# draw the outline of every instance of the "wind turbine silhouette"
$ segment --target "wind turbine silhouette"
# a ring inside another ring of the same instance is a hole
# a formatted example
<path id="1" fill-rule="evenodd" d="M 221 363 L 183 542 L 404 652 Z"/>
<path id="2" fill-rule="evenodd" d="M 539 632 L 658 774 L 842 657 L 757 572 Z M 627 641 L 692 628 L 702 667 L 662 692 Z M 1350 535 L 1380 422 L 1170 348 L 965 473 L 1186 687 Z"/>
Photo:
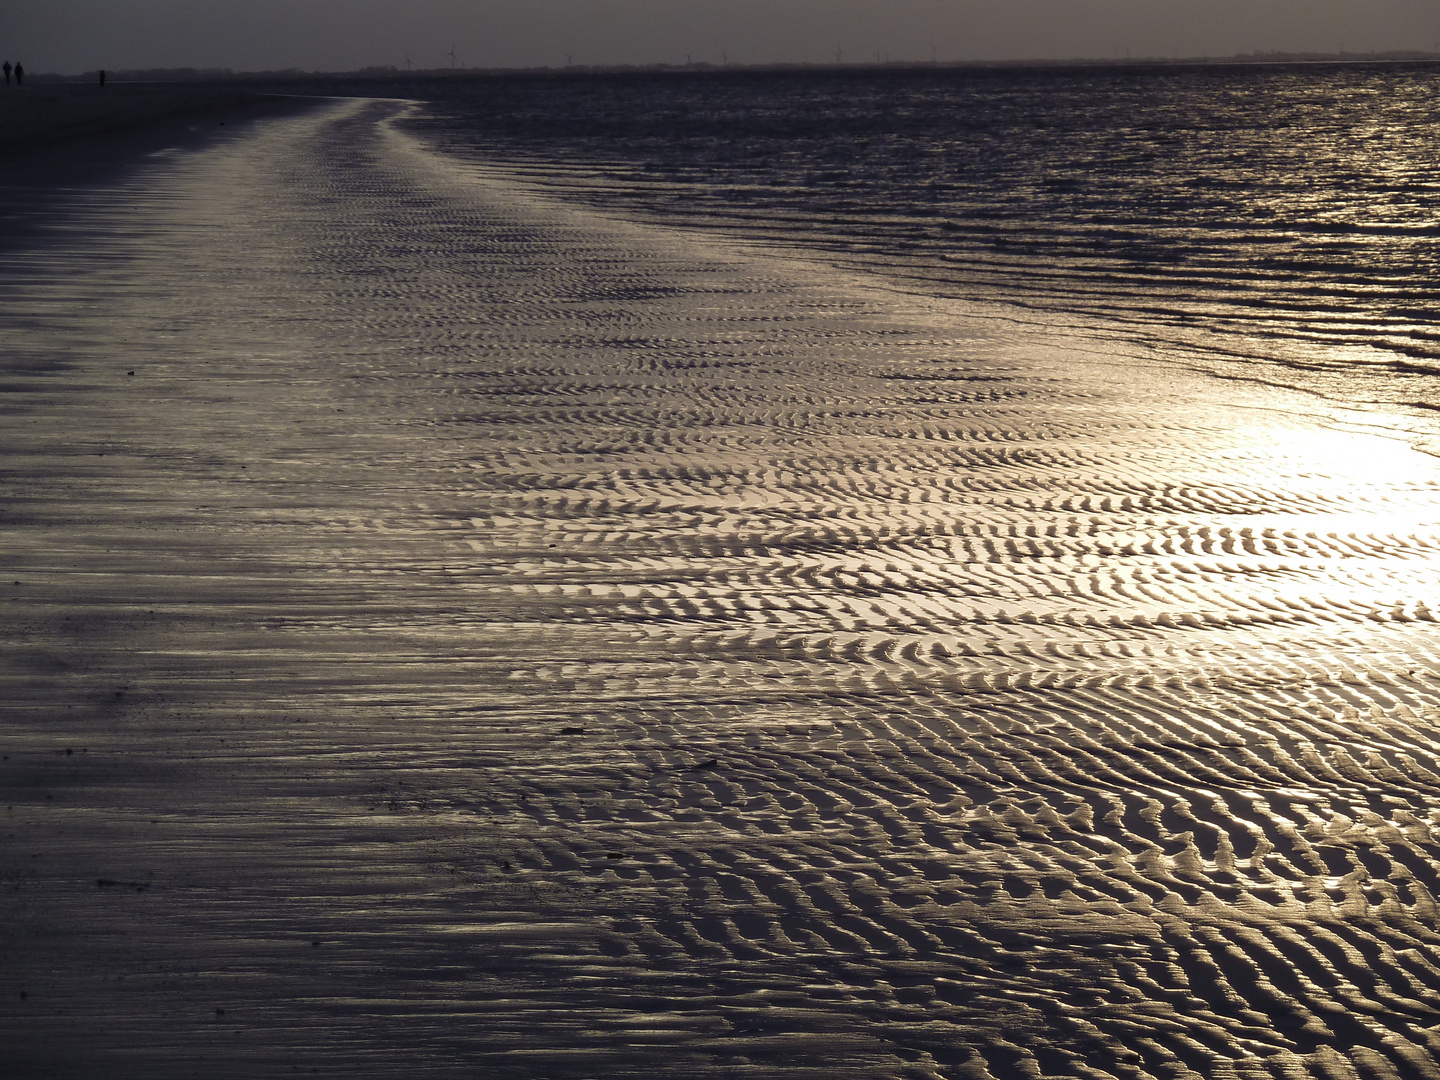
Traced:
<path id="1" fill-rule="evenodd" d="M 451 50 L 446 55 L 451 59 L 451 68 L 454 69 L 457 63 L 455 50 L 453 44 Z"/>

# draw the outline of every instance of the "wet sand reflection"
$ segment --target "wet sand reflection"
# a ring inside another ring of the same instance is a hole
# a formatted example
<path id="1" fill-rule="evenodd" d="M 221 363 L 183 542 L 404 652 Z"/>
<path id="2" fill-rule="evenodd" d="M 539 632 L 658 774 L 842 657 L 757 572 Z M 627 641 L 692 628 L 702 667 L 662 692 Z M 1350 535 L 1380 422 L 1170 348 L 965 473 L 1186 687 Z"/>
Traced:
<path id="1" fill-rule="evenodd" d="M 90 203 L 84 229 L 33 253 L 31 281 L 6 278 L 8 580 L 5 907 L 9 955 L 0 1018 L 23 1063 L 148 1077 L 323 1069 L 349 1076 L 1278 1076 L 1428 1076 L 1440 996 L 1436 917 L 1436 461 L 1394 439 L 1345 427 L 1305 396 L 1198 379 L 1061 333 L 1019 332 L 996 310 L 903 298 L 837 272 L 573 210 L 431 155 L 386 122 L 395 104 L 345 103 L 166 161 Z"/>

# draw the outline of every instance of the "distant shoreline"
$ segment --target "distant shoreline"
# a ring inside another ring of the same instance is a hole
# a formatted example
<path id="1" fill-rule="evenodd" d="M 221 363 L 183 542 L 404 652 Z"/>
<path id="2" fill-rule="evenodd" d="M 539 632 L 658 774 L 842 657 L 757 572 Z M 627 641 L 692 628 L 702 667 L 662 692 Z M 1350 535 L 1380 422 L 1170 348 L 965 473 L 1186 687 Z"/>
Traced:
<path id="1" fill-rule="evenodd" d="M 487 78 L 566 75 L 809 72 L 857 73 L 887 71 L 1035 70 L 1052 69 L 1133 69 L 1230 67 L 1325 64 L 1440 64 L 1440 51 L 1391 51 L 1374 53 L 1259 53 L 1201 57 L 1153 57 L 983 60 L 896 60 L 820 62 L 716 63 L 708 62 L 593 65 L 573 64 L 559 66 L 418 68 L 411 70 L 395 66 L 376 66 L 344 71 L 314 71 L 295 69 L 257 71 L 186 68 L 119 70 L 107 73 L 112 85 L 253 82 L 309 80 Z M 35 86 L 96 84 L 98 71 L 72 75 L 40 74 L 29 77 Z"/>

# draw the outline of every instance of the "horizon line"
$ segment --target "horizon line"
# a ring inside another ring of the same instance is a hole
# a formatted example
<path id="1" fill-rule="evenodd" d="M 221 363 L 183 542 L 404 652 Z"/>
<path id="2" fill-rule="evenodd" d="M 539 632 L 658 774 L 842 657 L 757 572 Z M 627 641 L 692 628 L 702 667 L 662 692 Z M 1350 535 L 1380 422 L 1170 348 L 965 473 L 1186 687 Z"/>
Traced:
<path id="1" fill-rule="evenodd" d="M 762 72 L 767 71 L 853 71 L 1095 67 L 1106 68 L 1129 67 L 1259 65 L 1333 63 L 1440 62 L 1440 52 L 1420 50 L 1388 50 L 1373 52 L 1295 52 L 1277 51 L 1182 57 L 1151 56 L 1118 58 L 1112 57 L 1030 58 L 995 60 L 899 60 L 842 62 L 824 61 L 779 61 L 755 63 L 698 61 L 686 63 L 579 64 L 516 66 L 406 68 L 396 65 L 369 65 L 361 68 L 337 70 L 291 68 L 243 70 L 229 68 L 181 66 L 119 69 L 93 68 L 76 74 L 36 73 L 30 76 L 34 82 L 69 82 L 96 78 L 103 69 L 110 81 L 213 81 L 218 79 L 311 78 L 321 79 L 490 76 L 578 74 Z"/>

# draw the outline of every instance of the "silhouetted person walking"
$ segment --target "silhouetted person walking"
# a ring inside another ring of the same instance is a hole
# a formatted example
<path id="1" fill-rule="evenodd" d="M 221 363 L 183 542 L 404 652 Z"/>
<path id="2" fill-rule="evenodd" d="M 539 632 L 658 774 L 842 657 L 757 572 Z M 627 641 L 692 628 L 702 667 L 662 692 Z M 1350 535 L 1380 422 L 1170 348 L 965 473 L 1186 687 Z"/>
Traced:
<path id="1" fill-rule="evenodd" d="M 3 69 L 5 84 L 8 85 L 11 83 L 11 78 L 12 66 L 7 60 L 3 64 Z"/>
<path id="2" fill-rule="evenodd" d="M 23 81 L 24 69 L 22 64 L 18 63 L 14 66 L 15 85 L 22 85 Z"/>

